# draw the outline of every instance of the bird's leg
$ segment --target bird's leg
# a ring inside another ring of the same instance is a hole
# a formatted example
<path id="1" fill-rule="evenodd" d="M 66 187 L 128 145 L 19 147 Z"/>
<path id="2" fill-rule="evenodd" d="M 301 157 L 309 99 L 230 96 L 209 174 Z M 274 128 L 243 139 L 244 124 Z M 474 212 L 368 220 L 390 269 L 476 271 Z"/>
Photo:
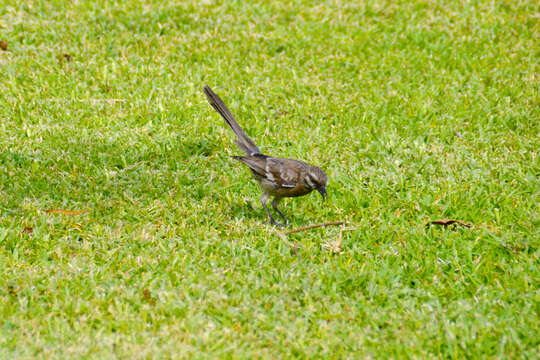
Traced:
<path id="1" fill-rule="evenodd" d="M 263 193 L 261 196 L 260 201 L 266 212 L 270 220 L 270 223 L 273 225 L 277 225 L 277 224 L 273 218 L 266 205 L 267 200 L 268 202 L 269 196 L 267 193 Z"/>
<path id="2" fill-rule="evenodd" d="M 284 225 L 289 225 L 289 222 L 282 212 L 279 210 L 278 205 L 281 199 L 282 198 L 279 198 L 275 197 L 271 203 L 272 206 L 275 211 L 280 215 L 284 222 Z"/>

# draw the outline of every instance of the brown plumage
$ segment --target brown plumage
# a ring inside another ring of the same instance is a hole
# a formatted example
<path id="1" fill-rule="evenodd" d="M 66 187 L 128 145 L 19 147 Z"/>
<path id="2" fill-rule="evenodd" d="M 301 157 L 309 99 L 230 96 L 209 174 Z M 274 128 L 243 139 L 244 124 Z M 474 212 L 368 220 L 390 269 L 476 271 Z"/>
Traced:
<path id="1" fill-rule="evenodd" d="M 203 89 L 211 105 L 221 115 L 237 137 L 236 143 L 245 154 L 245 156 L 232 156 L 237 160 L 247 165 L 251 170 L 263 191 L 261 198 L 261 203 L 266 211 L 271 223 L 275 225 L 282 225 L 275 222 L 266 205 L 269 197 L 273 197 L 272 205 L 275 210 L 283 219 L 286 225 L 288 221 L 278 208 L 279 201 L 284 197 L 292 197 L 303 196 L 316 189 L 325 200 L 326 196 L 326 186 L 328 179 L 326 174 L 319 168 L 298 160 L 277 158 L 264 155 L 252 140 L 247 135 L 236 121 L 231 113 L 220 98 L 206 84 Z"/>

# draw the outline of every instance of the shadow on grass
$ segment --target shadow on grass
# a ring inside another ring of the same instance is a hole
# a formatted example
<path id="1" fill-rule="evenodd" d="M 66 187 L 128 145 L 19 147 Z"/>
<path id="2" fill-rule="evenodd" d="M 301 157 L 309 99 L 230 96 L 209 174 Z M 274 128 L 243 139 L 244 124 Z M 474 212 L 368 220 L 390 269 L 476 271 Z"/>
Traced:
<path id="1" fill-rule="evenodd" d="M 141 142 L 140 146 L 130 146 L 116 141 L 97 143 L 93 143 L 89 140 L 55 138 L 48 139 L 47 144 L 34 148 L 30 153 L 6 151 L 0 152 L 0 169 L 2 169 L 0 190 L 11 196 L 11 206 L 26 197 L 38 199 L 44 198 L 55 201 L 68 201 L 83 202 L 101 198 L 122 198 L 125 191 L 129 191 L 132 198 L 156 198 L 164 195 L 171 189 L 178 185 L 178 177 L 182 178 L 179 183 L 187 182 L 191 185 L 196 185 L 197 180 L 204 177 L 204 161 L 216 151 L 216 145 L 208 139 L 202 138 L 190 141 L 176 137 L 154 142 Z"/>
<path id="2" fill-rule="evenodd" d="M 241 220 L 243 219 L 253 225 L 269 225 L 270 223 L 269 219 L 262 205 L 257 201 L 256 203 L 251 201 L 246 202 L 240 201 L 232 202 L 229 207 L 231 211 L 231 218 Z M 296 217 L 283 206 L 280 207 L 281 212 L 285 215 L 293 227 L 308 225 L 310 222 L 308 217 L 301 215 Z M 273 209 L 269 203 L 268 207 L 272 215 L 276 221 L 281 222 L 282 220 L 280 216 Z"/>

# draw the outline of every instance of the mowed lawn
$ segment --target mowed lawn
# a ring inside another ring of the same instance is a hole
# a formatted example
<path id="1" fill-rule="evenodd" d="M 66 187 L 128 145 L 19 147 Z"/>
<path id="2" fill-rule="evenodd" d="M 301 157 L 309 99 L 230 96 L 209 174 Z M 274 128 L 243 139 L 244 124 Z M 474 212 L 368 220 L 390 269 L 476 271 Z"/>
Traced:
<path id="1" fill-rule="evenodd" d="M 0 339 L 0 358 L 192 358 L 303 358 L 308 359 L 369 358 L 539 358 L 540 254 L 539 4 L 534 1 L 198 1 L 157 2 L 5 1 L 0 2 Z M 308 230 L 285 236 L 269 225 L 258 199 L 261 193 L 247 169 L 230 157 L 239 154 L 233 134 L 201 93 L 204 83 L 215 89 L 265 154 L 301 159 L 319 166 L 329 174 L 328 199 L 325 203 L 317 193 L 281 203 L 294 228 L 342 220 L 347 224 Z M 447 227 L 425 224 L 438 219 L 456 219 L 472 225 Z"/>

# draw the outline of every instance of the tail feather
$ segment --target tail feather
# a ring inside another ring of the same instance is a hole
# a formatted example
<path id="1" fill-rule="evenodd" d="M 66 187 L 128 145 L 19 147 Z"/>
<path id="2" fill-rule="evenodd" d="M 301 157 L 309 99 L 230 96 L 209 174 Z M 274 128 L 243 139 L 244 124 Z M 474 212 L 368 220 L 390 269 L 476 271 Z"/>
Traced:
<path id="1" fill-rule="evenodd" d="M 262 154 L 260 150 L 250 137 L 249 138 L 234 118 L 229 110 L 219 96 L 212 91 L 208 85 L 204 85 L 203 90 L 213 108 L 221 115 L 237 137 L 236 143 L 245 154 L 249 156 Z"/>

